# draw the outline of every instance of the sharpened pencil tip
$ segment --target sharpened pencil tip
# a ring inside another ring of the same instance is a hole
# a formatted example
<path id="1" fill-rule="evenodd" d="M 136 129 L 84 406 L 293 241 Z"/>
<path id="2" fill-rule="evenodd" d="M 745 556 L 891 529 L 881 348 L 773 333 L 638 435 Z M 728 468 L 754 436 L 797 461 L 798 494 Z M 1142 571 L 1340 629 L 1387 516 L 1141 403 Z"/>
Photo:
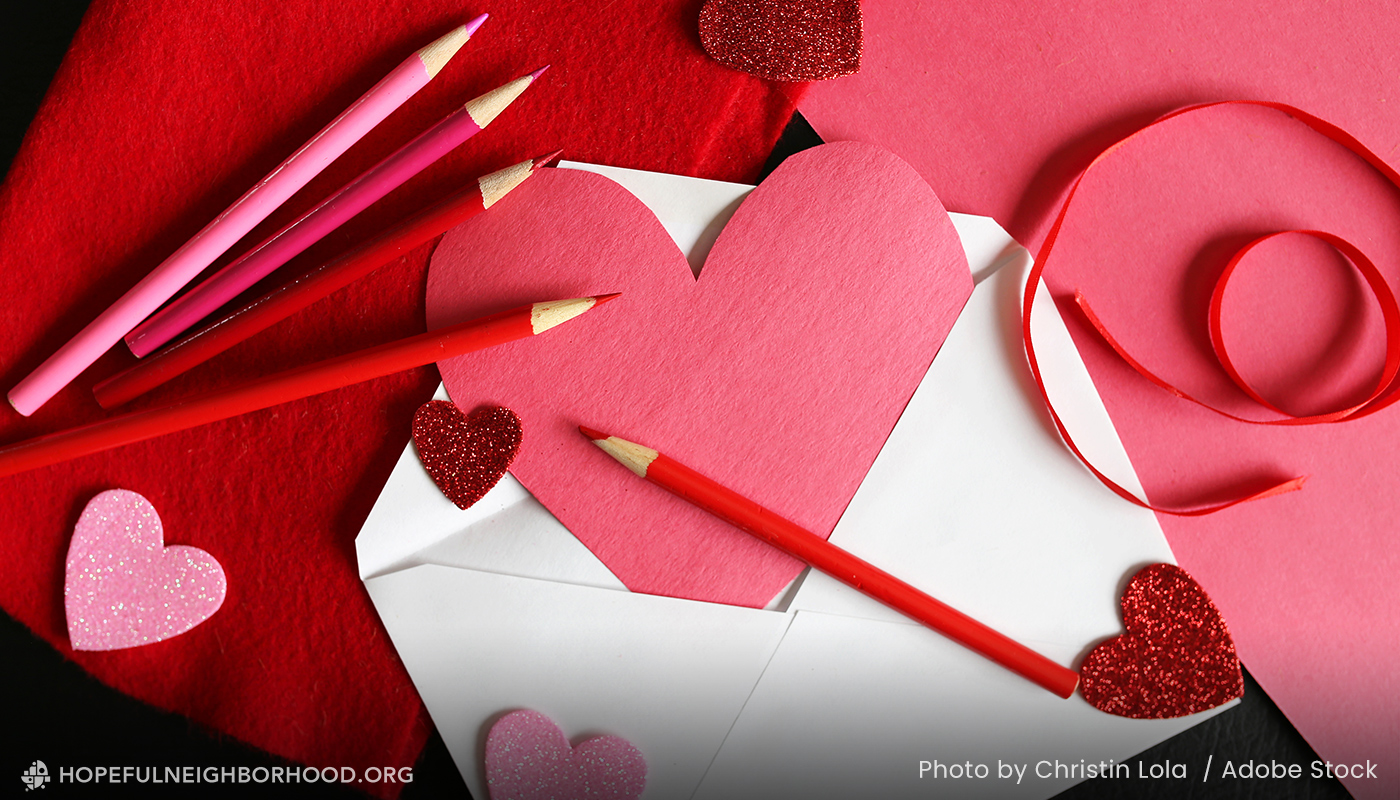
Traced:
<path id="1" fill-rule="evenodd" d="M 550 65 L 546 65 L 530 73 L 529 76 L 531 77 L 532 81 L 538 79 L 539 76 L 549 69 Z"/>
<path id="2" fill-rule="evenodd" d="M 590 429 L 584 426 L 579 426 L 580 432 L 591 439 L 595 445 L 640 477 L 645 478 L 652 463 L 656 461 L 660 454 L 653 449 Z"/>
<path id="3" fill-rule="evenodd" d="M 468 37 L 472 36 L 488 18 L 489 14 L 484 13 L 464 24 L 464 28 Z"/>
<path id="4" fill-rule="evenodd" d="M 466 103 L 464 108 L 472 119 L 480 128 L 484 128 L 527 89 L 534 81 L 533 77 L 534 73 L 521 76 Z"/>
<path id="5" fill-rule="evenodd" d="M 532 306 L 531 317 L 531 326 L 536 335 L 577 317 L 597 306 L 599 302 L 593 297 L 580 297 L 563 300 L 537 303 Z"/>
<path id="6" fill-rule="evenodd" d="M 559 149 L 546 155 L 532 159 L 531 171 L 536 170 L 545 166 L 552 162 L 562 154 L 563 150 Z"/>
<path id="7" fill-rule="evenodd" d="M 418 51 L 417 54 L 430 80 L 437 75 L 469 39 L 471 34 L 468 25 L 461 25 Z"/>
<path id="8" fill-rule="evenodd" d="M 601 305 L 614 299 L 622 295 L 619 293 L 611 293 L 603 295 L 594 296 L 594 307 Z"/>

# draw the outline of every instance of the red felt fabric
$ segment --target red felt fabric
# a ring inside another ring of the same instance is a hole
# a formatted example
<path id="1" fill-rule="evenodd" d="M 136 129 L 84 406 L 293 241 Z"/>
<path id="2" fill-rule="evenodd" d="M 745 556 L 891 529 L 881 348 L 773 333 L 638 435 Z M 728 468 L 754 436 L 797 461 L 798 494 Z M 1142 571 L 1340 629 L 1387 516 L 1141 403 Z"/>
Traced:
<path id="1" fill-rule="evenodd" d="M 491 127 L 292 263 L 302 269 L 461 186 L 471 176 L 563 146 L 567 158 L 729 180 L 752 180 L 792 112 L 792 92 L 711 62 L 699 47 L 695 21 L 700 1 L 617 0 L 607 4 L 497 0 L 489 7 L 432 0 L 398 3 L 375 0 L 233 0 L 217 3 L 96 1 L 92 6 L 0 192 L 0 376 L 6 390 L 410 52 L 484 9 L 494 15 L 441 75 L 252 233 L 219 264 L 289 220 L 467 99 L 547 62 L 553 68 Z M 414 762 L 428 731 L 422 706 L 357 577 L 352 541 L 407 440 L 414 410 L 431 395 L 438 375 L 424 368 L 0 481 L 7 512 L 0 516 L 0 605 L 104 683 L 288 759 L 318 766 L 407 766 Z M 213 618 L 185 635 L 155 645 L 107 653 L 73 653 L 66 639 L 62 598 L 64 553 L 79 512 L 95 493 L 118 486 L 147 496 L 164 520 L 167 542 L 201 546 L 219 558 L 229 578 L 227 602 Z M 140 407 L 422 331 L 427 246 L 132 404 Z M 124 350 L 112 351 L 30 419 L 0 410 L 0 443 L 103 418 L 89 391 L 94 383 L 134 362 Z M 392 784 L 361 787 L 387 797 L 401 788 Z"/>

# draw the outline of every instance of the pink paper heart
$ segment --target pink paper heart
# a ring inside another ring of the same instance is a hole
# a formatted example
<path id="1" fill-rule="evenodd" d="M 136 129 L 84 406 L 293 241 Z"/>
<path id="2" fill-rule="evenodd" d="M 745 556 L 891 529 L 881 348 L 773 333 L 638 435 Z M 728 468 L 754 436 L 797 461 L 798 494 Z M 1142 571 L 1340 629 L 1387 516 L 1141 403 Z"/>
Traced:
<path id="1" fill-rule="evenodd" d="M 491 800 L 546 800 L 567 798 L 579 800 L 632 800 L 640 795 L 645 786 L 647 767 L 639 751 L 627 740 L 614 736 L 596 736 L 572 748 L 563 733 L 547 716 L 533 710 L 522 710 L 507 714 L 495 723 L 488 734 L 485 751 L 486 778 Z"/>
<path id="2" fill-rule="evenodd" d="M 75 650 L 113 650 L 153 643 L 181 634 L 211 617 L 220 607 L 226 594 L 226 579 L 220 564 L 208 553 L 195 547 L 176 545 L 165 548 L 161 522 L 154 507 L 140 494 L 123 489 L 101 492 L 87 504 L 75 528 L 66 559 L 65 605 L 70 641 Z"/>
<path id="3" fill-rule="evenodd" d="M 973 287 L 957 232 L 934 193 L 912 168 L 884 149 L 849 141 L 810 149 L 788 159 L 744 201 L 717 239 L 698 280 L 654 214 L 618 184 L 591 173 L 562 169 L 542 171 L 491 210 L 445 235 L 430 264 L 427 304 L 429 328 L 537 300 L 621 291 L 621 298 L 543 336 L 438 364 L 449 393 L 458 406 L 505 405 L 527 420 L 532 432 L 510 471 L 633 591 L 762 607 L 802 569 L 799 563 L 713 517 L 637 479 L 576 432 L 580 423 L 656 448 L 822 536 L 829 535 L 946 336 Z"/>

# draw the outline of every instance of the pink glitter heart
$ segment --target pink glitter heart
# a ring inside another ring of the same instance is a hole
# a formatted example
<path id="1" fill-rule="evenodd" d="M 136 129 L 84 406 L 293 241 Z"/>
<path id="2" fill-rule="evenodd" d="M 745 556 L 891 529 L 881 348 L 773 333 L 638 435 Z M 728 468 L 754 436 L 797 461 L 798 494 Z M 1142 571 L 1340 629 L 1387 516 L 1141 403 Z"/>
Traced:
<path id="1" fill-rule="evenodd" d="M 613 736 L 598 736 L 571 747 L 563 732 L 546 716 L 536 711 L 522 710 L 507 714 L 495 723 L 488 734 L 485 752 L 486 777 L 491 800 L 546 800 L 550 798 L 588 798 L 592 800 L 635 800 L 645 787 L 647 767 L 639 751 L 625 739 Z"/>
<path id="2" fill-rule="evenodd" d="M 65 604 L 70 640 L 74 650 L 113 650 L 153 643 L 181 634 L 206 620 L 220 608 L 226 594 L 226 580 L 222 567 L 210 554 L 198 548 L 178 545 L 165 548 L 161 522 L 153 506 L 140 494 L 124 490 L 110 490 L 97 495 L 86 506 L 74 530 L 66 561 Z"/>

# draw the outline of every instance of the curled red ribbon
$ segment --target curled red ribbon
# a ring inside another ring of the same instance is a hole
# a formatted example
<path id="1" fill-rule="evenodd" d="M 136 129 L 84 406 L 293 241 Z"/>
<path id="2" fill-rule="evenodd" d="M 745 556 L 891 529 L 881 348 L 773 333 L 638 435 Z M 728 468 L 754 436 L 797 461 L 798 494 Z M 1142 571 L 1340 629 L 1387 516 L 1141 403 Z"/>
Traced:
<path id="1" fill-rule="evenodd" d="M 1239 422 L 1267 425 L 1305 425 L 1335 423 L 1367 416 L 1400 401 L 1400 304 L 1372 261 L 1355 245 L 1331 233 L 1308 229 L 1271 233 L 1246 244 L 1230 259 L 1214 287 L 1209 308 L 1210 337 L 1218 362 L 1234 383 L 1251 399 L 1280 416 L 1270 419 L 1251 419 L 1232 414 L 1187 394 L 1152 372 L 1132 356 L 1112 336 L 1078 291 L 1075 300 L 1094 329 L 1119 356 L 1146 379 L 1176 396 Z M 1287 413 L 1268 401 L 1241 375 L 1231 359 L 1221 327 L 1221 310 L 1228 283 L 1247 254 L 1262 243 L 1286 234 L 1306 235 L 1325 242 L 1346 257 L 1362 276 L 1381 309 L 1386 329 L 1386 356 L 1379 380 L 1367 398 L 1346 408 L 1301 417 Z M 1170 112 L 1106 148 L 1079 174 L 1060 207 L 1029 274 L 1023 299 L 1022 335 L 1031 373 L 1054 423 L 1066 445 L 1101 482 L 1125 500 L 1154 511 L 1177 516 L 1203 516 L 1243 503 L 1300 489 L 1307 476 L 1290 479 L 1258 492 L 1223 503 L 1185 508 L 1167 508 L 1149 504 L 1099 471 L 1079 449 L 1048 396 L 1032 341 L 1030 321 L 1036 291 L 1071 204 L 1085 177 L 1101 162 L 1153 127 L 1188 113 L 1226 105 L 1260 106 L 1285 113 L 1361 157 L 1400 190 L 1400 174 L 1348 133 L 1322 119 L 1285 104 L 1261 101 L 1226 101 L 1189 106 Z"/>

